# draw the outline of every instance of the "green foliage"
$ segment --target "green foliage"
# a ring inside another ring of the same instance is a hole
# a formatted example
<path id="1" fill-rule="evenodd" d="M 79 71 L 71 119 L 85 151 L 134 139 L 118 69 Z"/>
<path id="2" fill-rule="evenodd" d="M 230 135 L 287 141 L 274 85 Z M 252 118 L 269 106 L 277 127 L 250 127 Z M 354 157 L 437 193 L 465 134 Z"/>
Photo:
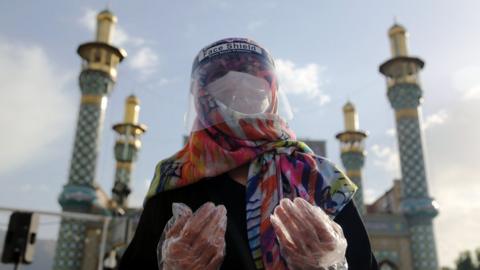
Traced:
<path id="1" fill-rule="evenodd" d="M 477 263 L 477 267 L 476 270 L 480 270 L 480 248 L 477 248 L 475 252 L 476 256 Z"/>
<path id="2" fill-rule="evenodd" d="M 480 270 L 480 248 L 474 252 L 476 256 L 472 257 L 472 253 L 469 251 L 465 251 L 461 253 L 459 257 L 456 261 L 456 270 Z M 444 270 L 448 269 L 449 268 L 445 268 Z"/>

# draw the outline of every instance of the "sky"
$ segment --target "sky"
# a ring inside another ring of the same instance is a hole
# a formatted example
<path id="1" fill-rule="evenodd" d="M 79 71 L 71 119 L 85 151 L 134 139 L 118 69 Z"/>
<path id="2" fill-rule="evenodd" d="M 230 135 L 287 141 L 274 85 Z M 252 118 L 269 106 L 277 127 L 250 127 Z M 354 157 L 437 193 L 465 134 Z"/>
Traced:
<path id="1" fill-rule="evenodd" d="M 252 38 L 268 49 L 276 60 L 281 88 L 286 94 L 294 112 L 290 125 L 300 138 L 327 140 L 327 157 L 340 165 L 339 144 L 334 135 L 343 129 L 342 107 L 348 99 L 354 103 L 359 114 L 360 127 L 369 133 L 366 143 L 367 156 L 364 171 L 364 192 L 367 202 L 371 202 L 386 191 L 400 174 L 393 113 L 386 96 L 386 81 L 378 71 L 378 66 L 390 56 L 387 32 L 395 19 L 409 30 L 410 53 L 425 60 L 426 65 L 421 74 L 421 83 L 424 93 L 422 116 L 428 178 L 431 195 L 440 203 L 440 214 L 434 222 L 440 265 L 451 265 L 460 251 L 480 247 L 480 183 L 478 173 L 480 166 L 480 126 L 477 119 L 480 114 L 480 22 L 478 1 L 416 0 L 392 1 L 373 0 L 361 1 L 290 1 L 274 0 L 254 1 L 203 0 L 195 1 L 111 1 L 109 6 L 119 19 L 113 43 L 127 50 L 128 57 L 119 67 L 118 80 L 109 101 L 102 133 L 96 180 L 108 193 L 112 187 L 114 170 L 113 148 L 115 136 L 110 126 L 122 120 L 124 99 L 132 92 L 141 99 L 140 121 L 150 127 L 142 139 L 142 149 L 133 173 L 131 205 L 140 206 L 157 162 L 180 149 L 185 132 L 184 115 L 188 108 L 189 75 L 193 58 L 202 47 L 221 38 L 238 36 Z M 0 1 L 0 119 L 4 131 L 0 133 L 0 206 L 59 211 L 58 196 L 67 179 L 80 97 L 78 82 L 80 59 L 76 53 L 77 45 L 94 40 L 95 14 L 107 6 L 107 1 L 90 0 L 52 1 L 5 1 Z"/>

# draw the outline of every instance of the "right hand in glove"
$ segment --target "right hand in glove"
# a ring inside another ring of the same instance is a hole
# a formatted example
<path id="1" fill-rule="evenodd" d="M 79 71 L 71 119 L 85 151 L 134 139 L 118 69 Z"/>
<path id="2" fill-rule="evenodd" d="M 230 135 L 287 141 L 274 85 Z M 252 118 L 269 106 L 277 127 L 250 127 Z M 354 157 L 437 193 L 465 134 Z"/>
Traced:
<path id="1" fill-rule="evenodd" d="M 227 216 L 225 207 L 223 205 L 215 206 L 212 202 L 208 202 L 203 205 L 194 213 L 185 205 L 180 204 L 176 206 L 181 208 L 181 213 L 175 221 L 172 227 L 167 230 L 165 236 L 165 240 L 162 244 L 161 259 L 161 269 L 166 270 L 215 270 L 219 269 L 223 260 L 225 251 L 225 236 Z"/>
<path id="2" fill-rule="evenodd" d="M 347 246 L 347 242 L 339 225 L 329 218 L 327 214 L 319 207 L 313 205 L 301 198 L 296 198 L 292 201 L 289 199 L 282 199 L 270 219 L 276 235 L 283 255 L 290 269 L 295 270 L 346 269 L 345 253 Z"/>

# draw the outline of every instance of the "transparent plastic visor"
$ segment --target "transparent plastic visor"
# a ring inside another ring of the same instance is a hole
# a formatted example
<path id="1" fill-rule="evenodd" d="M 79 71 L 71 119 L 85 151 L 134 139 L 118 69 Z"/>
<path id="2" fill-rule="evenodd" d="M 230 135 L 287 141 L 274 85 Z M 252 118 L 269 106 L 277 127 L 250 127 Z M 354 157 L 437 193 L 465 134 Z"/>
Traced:
<path id="1" fill-rule="evenodd" d="M 185 115 L 185 128 L 188 133 L 202 129 L 225 122 L 232 123 L 243 118 L 277 119 L 279 115 L 284 121 L 289 121 L 293 118 L 293 114 L 286 96 L 283 92 L 271 87 L 268 81 L 262 78 L 246 73 L 234 71 L 229 71 L 227 74 L 219 78 L 200 89 L 193 88 L 189 95 L 189 103 L 187 112 Z"/>

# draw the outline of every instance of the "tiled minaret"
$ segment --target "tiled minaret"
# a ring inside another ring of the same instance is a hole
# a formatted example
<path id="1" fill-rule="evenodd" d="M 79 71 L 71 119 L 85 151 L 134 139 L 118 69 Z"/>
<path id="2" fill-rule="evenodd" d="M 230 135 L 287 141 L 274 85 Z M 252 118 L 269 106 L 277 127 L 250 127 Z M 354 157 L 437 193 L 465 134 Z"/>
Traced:
<path id="1" fill-rule="evenodd" d="M 408 55 L 407 40 L 407 33 L 405 28 L 396 24 L 389 29 L 389 35 L 391 46 L 392 57 L 380 66 L 380 72 L 387 78 L 387 95 L 392 107 L 395 111 L 396 127 L 400 158 L 402 179 L 402 197 L 401 208 L 408 219 L 411 243 L 411 252 L 413 259 L 413 270 L 438 270 L 438 264 L 432 220 L 438 213 L 437 203 L 429 195 L 425 166 L 424 149 L 419 114 L 419 107 L 422 100 L 422 91 L 419 80 L 419 73 L 425 64 L 422 60 Z"/>
<path id="2" fill-rule="evenodd" d="M 137 156 L 139 150 L 141 146 L 140 136 L 146 131 L 146 126 L 138 123 L 140 104 L 140 100 L 132 94 L 126 99 L 124 119 L 123 123 L 116 124 L 113 127 L 117 134 L 117 138 L 114 149 L 116 161 L 116 169 L 114 186 L 112 190 L 112 198 L 116 205 L 117 206 L 123 209 L 127 208 L 127 198 L 131 191 L 130 186 L 132 168 Z"/>
<path id="3" fill-rule="evenodd" d="M 367 136 L 365 132 L 359 130 L 358 116 L 356 112 L 355 108 L 351 102 L 347 102 L 343 107 L 345 130 L 335 136 L 341 142 L 341 159 L 346 171 L 347 176 L 359 187 L 354 197 L 354 201 L 358 210 L 362 216 L 365 212 L 365 208 L 363 196 L 362 177 L 362 168 L 364 164 L 365 155 L 364 146 L 364 141 Z"/>
<path id="4" fill-rule="evenodd" d="M 106 10 L 97 15 L 97 28 L 96 41 L 86 43 L 79 46 L 77 51 L 82 59 L 82 70 L 79 77 L 81 97 L 76 133 L 68 180 L 59 198 L 59 202 L 64 211 L 84 213 L 98 213 L 106 212 L 104 199 L 99 197 L 101 193 L 95 182 L 96 167 L 100 136 L 109 93 L 111 92 L 117 75 L 117 65 L 123 60 L 126 55 L 125 51 L 110 45 L 115 23 L 117 19 L 112 13 Z M 89 230 L 90 224 L 83 221 L 72 219 L 63 219 L 61 225 L 57 243 L 54 265 L 54 270 L 77 270 L 89 268 L 92 260 L 88 240 L 91 235 L 96 235 L 98 230 Z"/>

